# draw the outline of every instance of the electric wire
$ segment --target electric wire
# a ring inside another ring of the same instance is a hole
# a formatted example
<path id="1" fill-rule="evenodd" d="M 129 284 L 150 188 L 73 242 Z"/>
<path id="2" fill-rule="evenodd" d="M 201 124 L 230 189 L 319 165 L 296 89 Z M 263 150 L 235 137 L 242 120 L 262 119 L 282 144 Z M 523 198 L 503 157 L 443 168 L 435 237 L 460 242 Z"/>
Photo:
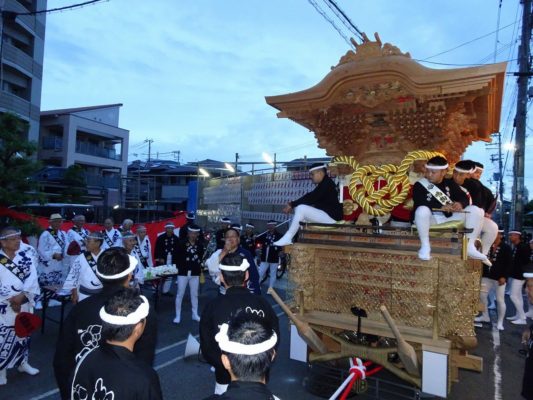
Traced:
<path id="1" fill-rule="evenodd" d="M 74 4 L 67 6 L 60 7 L 49 9 L 40 10 L 25 12 L 13 12 L 13 15 L 19 16 L 28 15 L 49 14 L 50 13 L 71 10 L 77 8 L 81 8 L 85 6 L 92 5 L 104 1 L 110 1 L 108 0 L 91 0 L 80 3 Z"/>
<path id="2" fill-rule="evenodd" d="M 309 4 L 311 4 L 315 9 L 326 21 L 330 23 L 333 27 L 346 42 L 351 48 L 355 48 L 355 47 L 351 42 L 349 38 L 344 33 L 340 27 L 338 27 L 336 23 L 326 14 L 324 10 L 322 10 L 315 0 L 308 0 Z"/>

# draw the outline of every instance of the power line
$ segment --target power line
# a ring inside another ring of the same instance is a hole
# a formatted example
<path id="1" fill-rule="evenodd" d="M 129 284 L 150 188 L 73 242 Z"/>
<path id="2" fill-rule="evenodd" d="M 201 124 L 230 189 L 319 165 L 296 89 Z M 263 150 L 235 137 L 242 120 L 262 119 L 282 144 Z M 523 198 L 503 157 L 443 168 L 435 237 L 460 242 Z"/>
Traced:
<path id="1" fill-rule="evenodd" d="M 423 59 L 424 60 L 416 60 L 418 61 L 422 61 L 426 62 L 428 60 L 455 50 L 464 46 L 472 43 L 478 40 L 482 39 L 498 32 L 511 26 L 514 26 L 519 21 L 515 20 L 514 22 L 507 25 L 499 29 L 483 35 L 466 42 L 465 42 L 450 49 L 443 51 L 439 53 Z"/>
<path id="2" fill-rule="evenodd" d="M 89 0 L 91 1 L 87 1 L 80 3 L 74 4 L 67 6 L 50 9 L 39 10 L 28 12 L 19 13 L 15 12 L 13 14 L 17 16 L 22 15 L 35 15 L 49 13 L 69 10 L 77 8 L 79 8 L 97 3 L 103 1 L 110 1 L 108 0 Z"/>
<path id="3" fill-rule="evenodd" d="M 345 13 L 337 4 L 334 0 L 323 0 L 324 2 L 347 28 L 359 38 L 364 43 L 364 35 L 353 23 L 350 19 Z"/>
<path id="4" fill-rule="evenodd" d="M 315 9 L 326 21 L 330 23 L 333 27 L 339 34 L 348 44 L 350 47 L 354 48 L 354 46 L 349 39 L 335 23 L 319 6 L 315 0 L 308 0 L 309 4 L 311 4 Z"/>

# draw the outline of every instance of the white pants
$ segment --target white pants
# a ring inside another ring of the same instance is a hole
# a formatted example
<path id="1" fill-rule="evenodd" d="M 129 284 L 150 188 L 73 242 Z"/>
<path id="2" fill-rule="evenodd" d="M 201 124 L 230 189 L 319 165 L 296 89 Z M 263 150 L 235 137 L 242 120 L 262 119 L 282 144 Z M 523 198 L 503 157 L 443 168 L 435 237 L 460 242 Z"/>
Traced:
<path id="1" fill-rule="evenodd" d="M 464 209 L 465 213 L 454 213 L 449 217 L 444 216 L 444 214 L 439 212 L 434 215 L 428 206 L 419 206 L 416 210 L 414 219 L 418 232 L 422 248 L 430 248 L 429 234 L 430 226 L 433 225 L 456 220 L 463 221 L 466 228 L 474 230 L 472 232 L 467 234 L 469 248 L 475 248 L 475 240 L 478 238 L 481 231 L 484 220 L 484 212 L 479 207 L 473 206 L 468 206 Z"/>
<path id="2" fill-rule="evenodd" d="M 336 221 L 330 217 L 327 213 L 322 210 L 315 208 L 311 206 L 302 204 L 295 207 L 294 212 L 294 216 L 287 231 L 284 235 L 280 240 L 287 240 L 292 241 L 292 239 L 298 231 L 300 222 L 302 222 L 332 224 L 336 223 Z"/>
<path id="3" fill-rule="evenodd" d="M 161 292 L 164 293 L 168 293 L 170 290 L 173 280 L 173 278 L 168 278 L 170 279 L 165 279 L 162 286 L 161 287 Z"/>
<path id="4" fill-rule="evenodd" d="M 189 285 L 190 296 L 191 300 L 192 310 L 192 314 L 193 316 L 198 314 L 198 302 L 199 280 L 199 276 L 177 276 L 177 282 L 178 288 L 175 303 L 176 317 L 181 317 L 181 307 L 187 284 Z"/>
<path id="5" fill-rule="evenodd" d="M 220 384 L 216 382 L 215 387 L 215 389 L 214 394 L 218 395 L 222 395 L 223 394 L 227 391 L 228 385 L 229 384 Z"/>
<path id="6" fill-rule="evenodd" d="M 513 278 L 511 283 L 510 298 L 516 309 L 516 315 L 518 319 L 526 319 L 524 308 L 522 291 L 525 280 L 521 280 Z"/>
<path id="7" fill-rule="evenodd" d="M 267 270 L 269 269 L 270 273 L 269 282 L 269 288 L 273 288 L 276 281 L 276 276 L 277 270 L 279 263 L 275 263 L 261 262 L 259 269 L 260 280 L 261 282 L 265 275 Z"/>
<path id="8" fill-rule="evenodd" d="M 481 252 L 486 255 L 487 255 L 498 234 L 498 225 L 492 220 L 490 218 L 484 217 L 481 232 L 481 240 L 482 248 Z"/>
<path id="9" fill-rule="evenodd" d="M 499 286 L 499 282 L 496 280 L 483 277 L 481 282 L 480 299 L 484 305 L 486 309 L 482 312 L 484 317 L 489 317 L 488 306 L 488 295 L 491 290 L 495 288 L 496 294 L 497 305 L 498 319 L 498 325 L 502 325 L 505 315 L 506 311 L 505 296 L 505 290 L 506 284 L 500 285 Z"/>

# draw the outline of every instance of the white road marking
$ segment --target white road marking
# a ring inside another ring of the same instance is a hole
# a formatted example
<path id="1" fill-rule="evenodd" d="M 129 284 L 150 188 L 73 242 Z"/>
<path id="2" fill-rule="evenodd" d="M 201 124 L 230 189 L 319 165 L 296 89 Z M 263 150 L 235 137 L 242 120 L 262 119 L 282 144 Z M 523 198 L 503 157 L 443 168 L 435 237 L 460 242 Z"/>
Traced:
<path id="1" fill-rule="evenodd" d="M 499 331 L 496 324 L 492 323 L 492 329 L 493 347 L 495 356 L 493 368 L 494 378 L 494 400 L 502 400 L 501 386 L 502 382 L 501 371 L 500 342 L 500 336 Z"/>

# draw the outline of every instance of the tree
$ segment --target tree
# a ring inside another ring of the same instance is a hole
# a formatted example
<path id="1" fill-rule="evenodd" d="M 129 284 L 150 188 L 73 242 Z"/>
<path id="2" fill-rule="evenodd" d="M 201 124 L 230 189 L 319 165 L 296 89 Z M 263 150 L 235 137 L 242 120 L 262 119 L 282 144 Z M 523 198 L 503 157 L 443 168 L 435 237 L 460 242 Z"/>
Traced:
<path id="1" fill-rule="evenodd" d="M 0 206 L 21 205 L 40 196 L 35 192 L 36 186 L 36 181 L 31 179 L 31 176 L 40 169 L 40 165 L 33 157 L 37 149 L 37 144 L 26 139 L 29 124 L 11 113 L 4 113 L 0 115 Z"/>
<path id="2" fill-rule="evenodd" d="M 74 164 L 67 168 L 63 180 L 65 187 L 62 191 L 60 199 L 61 202 L 70 203 L 84 203 L 86 200 L 88 192 L 87 187 L 85 171 L 80 165 Z"/>

